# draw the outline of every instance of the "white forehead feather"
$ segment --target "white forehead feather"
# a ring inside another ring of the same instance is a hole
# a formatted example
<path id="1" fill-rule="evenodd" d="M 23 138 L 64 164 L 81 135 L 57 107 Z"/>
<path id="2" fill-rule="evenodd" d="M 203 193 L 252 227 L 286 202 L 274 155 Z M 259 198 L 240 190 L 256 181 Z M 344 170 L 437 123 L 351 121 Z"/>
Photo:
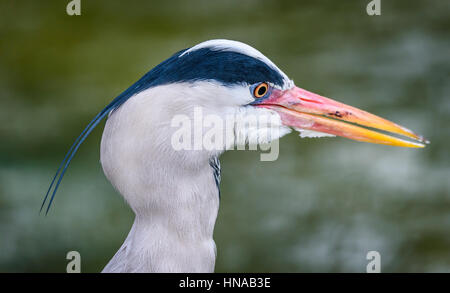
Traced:
<path id="1" fill-rule="evenodd" d="M 217 39 L 213 40 L 209 40 L 198 44 L 194 46 L 182 53 L 179 57 L 180 58 L 189 53 L 199 49 L 205 48 L 209 48 L 212 50 L 228 51 L 240 53 L 257 59 L 263 62 L 272 68 L 278 71 L 283 78 L 284 82 L 283 88 L 289 88 L 293 86 L 293 81 L 290 80 L 285 73 L 280 70 L 273 62 L 256 49 L 244 43 L 237 41 L 222 39 Z"/>

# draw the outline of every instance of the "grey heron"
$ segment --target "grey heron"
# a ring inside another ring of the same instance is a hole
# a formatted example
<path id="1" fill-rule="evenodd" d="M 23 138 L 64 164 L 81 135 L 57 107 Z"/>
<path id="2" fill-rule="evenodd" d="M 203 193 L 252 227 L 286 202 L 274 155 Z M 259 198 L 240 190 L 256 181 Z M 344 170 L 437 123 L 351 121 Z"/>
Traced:
<path id="1" fill-rule="evenodd" d="M 236 144 L 223 142 L 216 149 L 174 149 L 172 138 L 176 130 L 171 123 L 178 114 L 193 120 L 194 108 L 201 108 L 204 113 L 225 119 L 225 115 L 231 114 L 234 118 L 232 123 L 233 135 L 242 135 L 246 143 L 258 143 L 263 135 L 265 142 L 276 140 L 293 130 L 298 131 L 304 136 L 340 136 L 359 141 L 405 147 L 423 147 L 427 141 L 406 128 L 364 111 L 296 87 L 293 81 L 262 53 L 250 46 L 240 42 L 228 40 L 210 40 L 180 51 L 158 65 L 127 89 L 96 115 L 76 140 L 65 157 L 52 181 L 41 207 L 48 203 L 46 210 L 48 212 L 61 181 L 73 157 L 82 143 L 96 126 L 107 117 L 101 143 L 100 161 L 105 175 L 118 192 L 122 195 L 135 214 L 134 223 L 124 243 L 106 266 L 103 272 L 214 272 L 216 249 L 213 232 L 219 206 L 220 166 L 218 156 Z M 275 124 L 241 128 L 240 120 L 250 115 L 275 119 Z M 375 131 L 379 130 L 409 137 L 405 140 Z M 275 127 L 279 130 L 275 136 L 268 136 L 263 132 Z M 197 123 L 194 127 L 203 127 Z"/>

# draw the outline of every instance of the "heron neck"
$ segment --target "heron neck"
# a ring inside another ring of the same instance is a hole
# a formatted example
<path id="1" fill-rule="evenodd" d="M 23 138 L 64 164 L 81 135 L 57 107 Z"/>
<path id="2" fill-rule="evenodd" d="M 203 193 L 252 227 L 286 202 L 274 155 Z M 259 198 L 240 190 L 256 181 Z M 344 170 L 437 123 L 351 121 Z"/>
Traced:
<path id="1" fill-rule="evenodd" d="M 135 221 L 129 234 L 121 248 L 103 271 L 108 272 L 120 271 L 125 272 L 213 272 L 214 268 L 216 252 L 215 244 L 213 240 L 213 232 L 219 204 L 219 196 L 212 167 L 207 163 L 191 172 L 181 169 L 175 170 L 166 166 L 155 167 L 159 172 L 159 176 L 151 175 L 146 179 L 134 180 L 132 184 L 124 188 L 124 182 L 114 184 L 121 192 L 135 213 Z"/>
<path id="2" fill-rule="evenodd" d="M 156 88 L 133 97 L 112 113 L 107 120 L 102 138 L 100 159 L 105 175 L 125 199 L 136 215 L 134 224 L 126 240 L 104 271 L 110 272 L 210 272 L 214 270 L 215 256 L 215 245 L 213 239 L 213 232 L 219 204 L 219 197 L 213 167 L 209 164 L 213 154 L 203 150 L 195 151 L 176 151 L 171 144 L 172 134 L 175 130 L 167 123 L 160 122 L 170 120 L 174 113 L 166 112 L 172 107 L 167 107 L 168 92 Z"/>

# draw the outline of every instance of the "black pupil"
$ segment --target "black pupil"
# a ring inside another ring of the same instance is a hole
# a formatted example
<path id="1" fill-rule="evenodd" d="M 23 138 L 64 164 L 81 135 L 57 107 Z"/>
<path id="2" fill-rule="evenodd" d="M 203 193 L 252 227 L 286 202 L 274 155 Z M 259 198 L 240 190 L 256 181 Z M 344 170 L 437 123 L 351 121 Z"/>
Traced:
<path id="1" fill-rule="evenodd" d="M 263 96 L 266 92 L 266 86 L 261 86 L 258 90 L 257 92 L 258 96 Z"/>

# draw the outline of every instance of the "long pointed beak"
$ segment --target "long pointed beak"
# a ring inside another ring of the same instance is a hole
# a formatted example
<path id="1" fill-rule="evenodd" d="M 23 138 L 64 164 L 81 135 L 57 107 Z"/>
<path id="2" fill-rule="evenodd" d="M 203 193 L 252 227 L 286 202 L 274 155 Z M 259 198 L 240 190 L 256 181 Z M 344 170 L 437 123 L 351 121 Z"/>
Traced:
<path id="1" fill-rule="evenodd" d="M 294 87 L 288 90 L 280 90 L 274 89 L 269 97 L 253 103 L 256 106 L 272 109 L 280 114 L 283 124 L 291 127 L 310 130 L 348 138 L 359 141 L 395 146 L 421 148 L 425 146 L 429 142 L 422 137 L 414 133 L 410 130 L 387 120 L 362 110 L 356 108 L 313 93 L 297 87 Z M 374 130 L 379 130 L 405 136 L 419 142 L 412 142 L 381 133 Z M 363 127 L 373 128 L 372 130 Z"/>

